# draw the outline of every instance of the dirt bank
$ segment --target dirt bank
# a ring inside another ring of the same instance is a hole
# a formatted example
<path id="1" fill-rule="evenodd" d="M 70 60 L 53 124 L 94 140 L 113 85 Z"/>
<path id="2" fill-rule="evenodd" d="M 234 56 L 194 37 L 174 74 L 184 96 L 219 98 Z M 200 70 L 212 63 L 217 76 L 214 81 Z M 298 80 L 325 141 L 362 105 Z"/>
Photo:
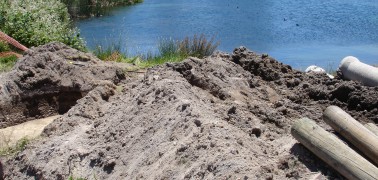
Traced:
<path id="1" fill-rule="evenodd" d="M 44 131 L 43 138 L 27 147 L 24 151 L 11 158 L 3 158 L 5 179 L 66 179 L 70 176 L 92 179 L 297 179 L 301 178 L 308 179 L 315 177 L 330 179 L 343 178 L 301 145 L 296 142 L 290 134 L 290 126 L 297 118 L 306 117 L 314 119 L 322 126 L 329 130 L 331 129 L 321 121 L 321 113 L 329 105 L 338 105 L 362 122 L 378 122 L 378 88 L 361 86 L 359 83 L 337 79 L 330 79 L 325 75 L 307 75 L 277 61 L 272 58 L 256 54 L 242 47 L 235 50 L 233 55 L 219 53 L 203 60 L 192 58 L 176 64 L 169 64 L 149 69 L 142 78 L 134 78 L 118 82 L 118 87 L 110 83 L 97 86 L 77 102 L 69 111 L 49 125 Z"/>
<path id="2" fill-rule="evenodd" d="M 29 49 L 17 63 L 12 71 L 0 76 L 0 128 L 18 124 L 32 119 L 41 118 L 58 114 L 62 114 L 68 111 L 75 104 L 77 100 L 85 96 L 91 90 L 100 84 L 116 84 L 125 78 L 123 70 L 113 64 L 105 63 L 89 53 L 84 53 L 68 47 L 60 43 L 52 43 L 40 47 Z"/>

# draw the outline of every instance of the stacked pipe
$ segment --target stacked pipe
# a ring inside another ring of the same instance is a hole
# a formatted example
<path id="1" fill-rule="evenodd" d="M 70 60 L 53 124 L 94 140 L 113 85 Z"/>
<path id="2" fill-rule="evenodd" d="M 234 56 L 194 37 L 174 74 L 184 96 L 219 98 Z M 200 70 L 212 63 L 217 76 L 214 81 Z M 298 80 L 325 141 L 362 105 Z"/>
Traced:
<path id="1" fill-rule="evenodd" d="M 378 168 L 374 165 L 378 165 L 378 135 L 369 130 L 378 128 L 373 124 L 369 124 L 365 127 L 337 106 L 330 106 L 323 112 L 323 118 L 325 122 L 331 126 L 334 130 L 340 134 L 366 156 L 370 161 L 366 159 L 361 155 L 356 152 L 333 134 L 326 131 L 315 123 L 315 121 L 305 118 L 299 119 L 292 127 L 291 132 L 294 137 L 307 148 L 345 177 L 349 179 L 378 179 Z"/>

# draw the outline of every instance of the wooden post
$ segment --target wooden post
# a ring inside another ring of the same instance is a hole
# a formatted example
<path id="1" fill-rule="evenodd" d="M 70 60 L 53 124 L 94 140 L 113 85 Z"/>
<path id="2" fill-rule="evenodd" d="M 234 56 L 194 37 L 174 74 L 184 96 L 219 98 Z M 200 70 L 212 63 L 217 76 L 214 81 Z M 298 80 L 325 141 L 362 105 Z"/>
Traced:
<path id="1" fill-rule="evenodd" d="M 365 127 L 368 129 L 376 135 L 378 136 L 378 128 L 375 124 L 371 123 L 367 123 L 366 125 L 365 123 Z"/>
<path id="2" fill-rule="evenodd" d="M 302 118 L 297 121 L 291 128 L 291 134 L 301 143 L 312 152 L 328 164 L 345 177 L 349 179 L 360 179 L 369 180 L 378 179 L 378 168 L 365 159 L 360 155 L 354 151 L 340 140 L 334 135 L 326 131 L 315 123 L 314 121 L 307 118 Z"/>
<path id="3" fill-rule="evenodd" d="M 326 108 L 323 114 L 323 118 L 326 123 L 330 125 L 333 129 L 339 133 L 344 137 L 363 153 L 373 161 L 378 166 L 378 137 L 372 132 L 365 127 L 340 108 L 336 106 L 330 106 Z"/>

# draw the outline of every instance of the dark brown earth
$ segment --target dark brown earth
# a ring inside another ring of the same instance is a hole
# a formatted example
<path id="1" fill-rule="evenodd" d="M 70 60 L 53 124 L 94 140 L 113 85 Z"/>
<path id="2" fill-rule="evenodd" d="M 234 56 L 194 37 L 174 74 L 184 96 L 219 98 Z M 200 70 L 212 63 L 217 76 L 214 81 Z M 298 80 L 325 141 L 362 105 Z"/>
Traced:
<path id="1" fill-rule="evenodd" d="M 297 118 L 308 117 L 316 121 L 327 130 L 332 131 L 321 119 L 322 112 L 328 105 L 337 105 L 363 123 L 370 122 L 378 123 L 378 87 L 367 87 L 355 82 L 329 78 L 323 74 L 304 74 L 269 57 L 256 54 L 243 47 L 237 48 L 232 55 L 224 53 L 217 53 L 210 57 L 203 59 L 190 58 L 180 63 L 165 65 L 148 69 L 143 77 L 127 74 L 114 64 L 103 63 L 93 57 L 83 60 L 77 51 L 71 53 L 75 63 L 85 63 L 84 66 L 70 64 L 67 56 L 60 55 L 62 51 L 75 51 L 64 46 L 51 44 L 28 53 L 17 65 L 15 70 L 0 77 L 3 87 L 7 87 L 3 83 L 13 84 L 16 93 L 9 93 L 9 101 L 2 100 L 2 111 L 7 102 L 18 102 L 5 112 L 12 114 L 22 114 L 21 119 L 35 118 L 34 113 L 23 113 L 30 110 L 30 102 L 37 105 L 48 101 L 40 97 L 58 97 L 62 94 L 62 101 L 56 100 L 40 109 L 38 117 L 58 113 L 64 114 L 44 129 L 43 137 L 29 144 L 25 150 L 12 157 L 2 157 L 4 175 L 5 179 L 68 179 L 68 177 L 81 177 L 89 179 L 309 179 L 317 177 L 321 179 L 344 179 L 340 175 L 302 146 L 290 134 L 290 126 Z M 57 104 L 66 100 L 70 102 L 63 111 L 59 111 Z M 14 123 L 6 119 L 1 121 L 3 127 Z M 107 80 L 106 83 L 93 83 L 99 80 Z M 28 98 L 17 98 L 29 93 Z"/>

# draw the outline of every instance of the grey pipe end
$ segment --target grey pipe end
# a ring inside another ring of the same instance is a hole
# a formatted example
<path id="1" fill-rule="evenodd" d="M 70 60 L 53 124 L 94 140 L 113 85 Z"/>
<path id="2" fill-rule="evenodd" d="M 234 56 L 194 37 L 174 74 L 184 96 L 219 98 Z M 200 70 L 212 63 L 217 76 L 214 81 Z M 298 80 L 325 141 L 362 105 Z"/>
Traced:
<path id="1" fill-rule="evenodd" d="M 367 64 L 365 64 L 361 62 L 355 57 L 351 56 L 346 56 L 341 62 L 339 68 L 342 73 L 343 77 L 345 79 L 358 81 L 365 85 L 370 86 L 378 86 L 378 69 L 374 67 Z"/>

